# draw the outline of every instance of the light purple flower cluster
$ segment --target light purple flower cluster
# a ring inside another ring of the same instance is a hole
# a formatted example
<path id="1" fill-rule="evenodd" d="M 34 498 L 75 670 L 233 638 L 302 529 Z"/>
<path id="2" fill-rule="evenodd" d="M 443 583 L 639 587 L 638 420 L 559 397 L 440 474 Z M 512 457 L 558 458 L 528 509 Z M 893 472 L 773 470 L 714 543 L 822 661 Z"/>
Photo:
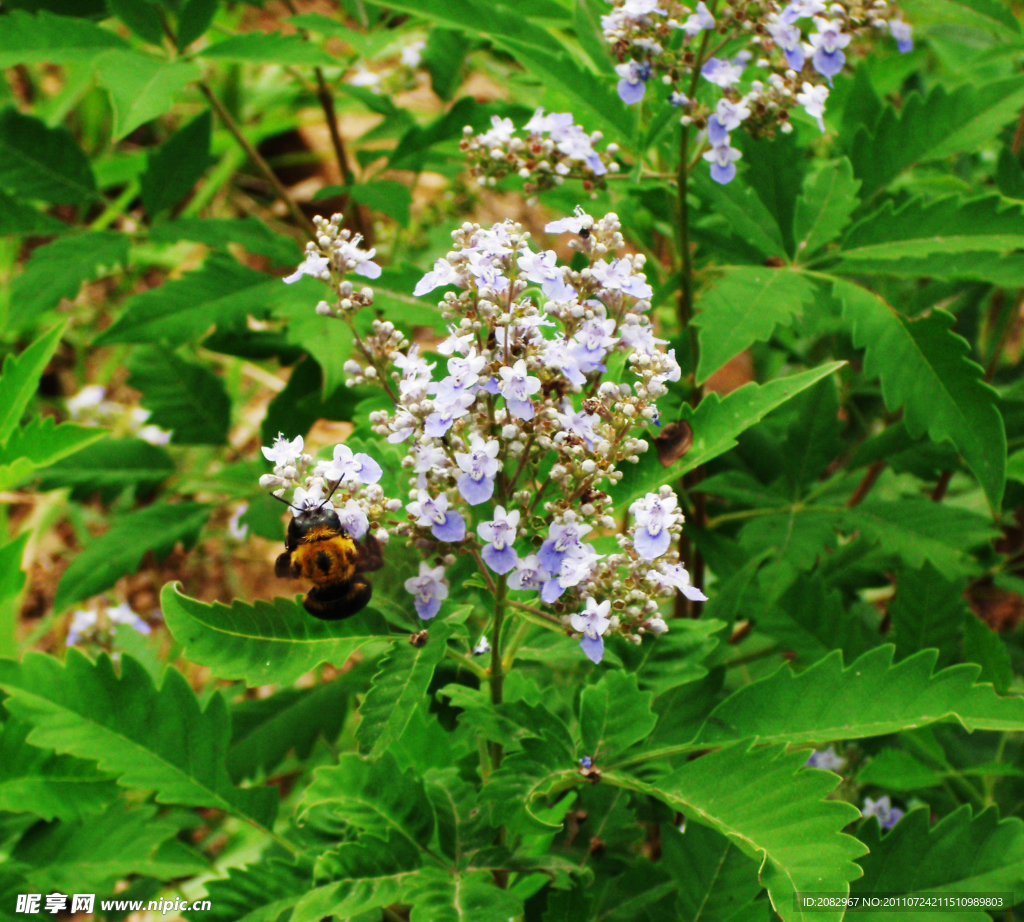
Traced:
<path id="1" fill-rule="evenodd" d="M 819 74 L 829 85 L 846 64 L 846 49 L 855 35 L 888 28 L 902 53 L 912 50 L 911 28 L 885 0 L 865 4 L 858 0 L 840 0 L 827 5 L 821 0 L 767 0 L 756 9 L 746 4 L 729 4 L 713 14 L 702 1 L 694 8 L 677 0 L 612 0 L 613 10 L 601 18 L 604 35 L 620 62 L 616 67 L 618 97 L 629 106 L 646 98 L 649 83 L 657 76 L 668 89 L 668 103 L 684 110 L 681 123 L 706 129 L 704 159 L 710 163 L 713 180 L 725 184 L 735 178 L 740 151 L 730 145 L 729 132 L 748 119 L 745 129 L 758 135 L 792 131 L 788 110 L 799 103 L 824 131 L 823 114 L 829 87 L 815 83 Z M 712 107 L 688 98 L 697 67 L 701 78 L 720 88 L 724 96 Z M 737 39 L 749 45 L 727 57 L 704 56 L 709 30 L 725 36 L 721 43 L 734 47 Z"/>
<path id="2" fill-rule="evenodd" d="M 866 818 L 870 816 L 876 816 L 882 829 L 891 829 L 904 815 L 904 811 L 897 807 L 892 806 L 889 795 L 884 795 L 876 800 L 865 797 L 863 809 L 861 811 L 862 817 Z"/>
<path id="3" fill-rule="evenodd" d="M 77 610 L 73 614 L 66 641 L 66 646 L 73 646 L 85 640 L 109 644 L 112 632 L 118 624 L 124 624 L 145 635 L 151 634 L 151 626 L 130 608 L 127 602 L 123 602 L 116 606 L 104 608 L 102 615 L 98 610 Z"/>
<path id="4" fill-rule="evenodd" d="M 476 135 L 470 126 L 466 126 L 460 148 L 467 154 L 471 171 L 481 185 L 493 186 L 507 175 L 515 174 L 525 179 L 524 190 L 527 194 L 551 188 L 569 179 L 581 179 L 587 191 L 602 184 L 605 174 L 617 172 L 619 167 L 614 158 L 618 150 L 617 144 L 608 144 L 602 152 L 595 147 L 602 139 L 601 131 L 589 133 L 576 123 L 571 113 L 545 113 L 543 109 L 538 109 L 525 125 L 517 129 L 511 119 L 492 116 L 490 130 Z"/>
<path id="5" fill-rule="evenodd" d="M 449 335 L 428 347 L 441 358 L 428 359 L 423 344 L 410 342 L 389 321 L 374 321 L 368 336 L 352 324 L 358 353 L 346 363 L 350 383 L 378 383 L 393 401 L 394 409 L 370 414 L 374 431 L 408 450 L 402 463 L 410 478 L 404 518 L 377 535 L 405 534 L 427 559 L 405 586 L 421 619 L 436 617 L 449 593 L 444 571 L 461 555 L 471 555 L 491 589 L 507 586 L 547 627 L 579 637 L 583 652 L 596 663 L 604 653 L 604 637 L 614 632 L 639 643 L 642 632 L 663 633 L 668 627 L 658 615 L 658 597 L 682 591 L 692 598 L 704 599 L 678 561 L 677 544 L 683 522 L 671 487 L 636 500 L 628 532 L 618 535 L 610 498 L 602 486 L 621 480 L 620 464 L 634 462 L 649 446 L 641 431 L 659 419 L 656 402 L 680 376 L 679 366 L 647 316 L 653 291 L 643 274 L 644 256 L 621 254 L 624 244 L 615 214 L 596 219 L 577 208 L 576 214 L 547 225 L 548 234 L 573 234 L 568 246 L 585 257 L 578 272 L 560 264 L 554 251 L 534 248 L 529 234 L 509 221 L 486 228 L 467 223 L 453 233 L 453 248 L 415 286 L 416 297 L 447 287 L 440 305 Z M 338 445 L 331 460 L 313 466 L 300 440 L 281 439 L 263 451 L 276 467 L 264 480 L 268 487 L 295 485 L 295 503 L 319 502 L 336 482 L 343 507 L 366 517 L 368 527 L 380 527 L 384 513 L 400 511 L 399 500 L 385 502 L 374 482 L 381 474 L 373 459 Z M 336 274 L 330 277 L 339 302 L 322 312 L 353 322 Z M 622 370 L 613 381 L 603 377 L 612 358 Z"/>

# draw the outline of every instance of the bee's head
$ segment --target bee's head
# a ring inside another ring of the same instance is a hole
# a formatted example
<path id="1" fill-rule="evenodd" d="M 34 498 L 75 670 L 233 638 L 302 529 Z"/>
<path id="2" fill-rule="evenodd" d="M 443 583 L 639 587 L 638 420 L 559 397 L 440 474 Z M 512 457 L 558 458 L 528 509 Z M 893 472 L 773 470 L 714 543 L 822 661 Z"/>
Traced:
<path id="1" fill-rule="evenodd" d="M 287 543 L 289 548 L 296 547 L 313 529 L 324 529 L 332 535 L 345 535 L 346 531 L 342 525 L 336 511 L 331 506 L 311 506 L 304 509 L 292 518 L 288 526 Z"/>

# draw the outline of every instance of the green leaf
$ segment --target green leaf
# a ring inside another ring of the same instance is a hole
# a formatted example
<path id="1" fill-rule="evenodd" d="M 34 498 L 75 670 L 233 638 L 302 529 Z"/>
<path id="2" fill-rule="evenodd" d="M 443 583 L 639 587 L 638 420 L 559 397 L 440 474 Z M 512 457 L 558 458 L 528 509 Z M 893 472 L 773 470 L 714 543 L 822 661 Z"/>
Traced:
<path id="1" fill-rule="evenodd" d="M 939 651 L 939 665 L 946 666 L 953 660 L 960 644 L 967 607 L 962 598 L 964 581 L 949 580 L 930 563 L 919 570 L 904 569 L 899 572 L 896 583 L 896 595 L 886 609 L 892 623 L 897 658 L 902 659 L 921 650 L 933 647 Z"/>
<path id="2" fill-rule="evenodd" d="M 498 831 L 488 824 L 484 812 L 479 810 L 476 786 L 461 778 L 457 766 L 452 766 L 442 769 L 430 769 L 425 774 L 427 795 L 434 807 L 438 829 L 438 839 L 442 851 L 454 861 L 457 867 L 464 867 L 475 858 L 480 849 L 490 846 L 496 841 Z"/>
<path id="3" fill-rule="evenodd" d="M 1021 25 L 1011 9 L 996 0 L 949 0 L 947 1 L 978 16 L 988 20 L 992 24 L 997 25 L 1003 29 L 1018 35 L 1021 33 Z"/>
<path id="4" fill-rule="evenodd" d="M 930 202 L 915 197 L 897 210 L 891 200 L 856 224 L 844 238 L 840 255 L 845 263 L 851 264 L 850 272 L 857 265 L 866 265 L 869 271 L 877 264 L 894 260 L 920 258 L 935 254 L 961 255 L 973 251 L 1006 251 L 1024 246 L 1024 207 L 996 194 L 966 200 L 958 196 L 949 196 Z"/>
<path id="5" fill-rule="evenodd" d="M 414 711 L 425 698 L 436 667 L 444 657 L 451 626 L 440 620 L 430 626 L 427 644 L 415 646 L 410 643 L 394 643 L 381 659 L 380 667 L 359 708 L 361 721 L 355 735 L 360 747 L 370 759 L 374 759 L 401 737 Z"/>
<path id="6" fill-rule="evenodd" d="M 159 9 L 156 5 L 148 0 L 105 0 L 111 12 L 122 20 L 137 36 L 154 45 L 161 45 L 163 37 L 163 26 Z"/>
<path id="7" fill-rule="evenodd" d="M 955 153 L 969 152 L 990 141 L 1004 125 L 1016 118 L 1024 100 L 1024 81 L 1018 75 L 976 87 L 967 83 L 950 92 L 938 84 L 926 98 L 915 92 L 906 97 L 898 114 L 891 105 L 885 108 L 872 134 L 864 127 L 857 134 L 849 151 L 856 176 L 863 181 L 863 194 L 868 199 L 914 164 L 942 158 Z"/>
<path id="8" fill-rule="evenodd" d="M 435 827 L 435 817 L 421 778 L 410 771 L 402 771 L 391 752 L 384 752 L 377 761 L 369 762 L 351 753 L 342 754 L 336 765 L 318 768 L 314 773 L 312 782 L 301 797 L 300 813 L 305 816 L 315 809 L 319 814 L 336 818 L 379 838 L 386 839 L 392 836 L 405 841 L 416 850 L 424 850 L 430 843 Z"/>
<path id="9" fill-rule="evenodd" d="M 729 231 L 743 239 L 757 250 L 763 257 L 784 257 L 786 252 L 781 233 L 775 218 L 752 187 L 744 183 L 731 183 L 723 185 L 715 182 L 704 171 L 698 170 L 694 182 L 694 188 L 702 198 L 706 198 L 711 211 L 727 221 Z"/>
<path id="10" fill-rule="evenodd" d="M 105 439 L 78 450 L 68 457 L 37 472 L 40 479 L 39 490 L 44 491 L 71 486 L 73 498 L 84 499 L 99 491 L 105 501 L 110 501 L 130 485 L 143 492 L 151 490 L 175 471 L 174 460 L 165 449 L 139 438 Z"/>
<path id="11" fill-rule="evenodd" d="M 83 283 L 113 272 L 118 268 L 127 265 L 129 242 L 128 235 L 112 231 L 88 231 L 62 237 L 35 249 L 22 271 L 14 280 L 11 289 L 11 299 L 8 325 L 18 329 L 26 328 L 35 323 L 40 315 L 58 306 L 62 299 L 75 299 Z"/>
<path id="12" fill-rule="evenodd" d="M 404 226 L 409 223 L 412 195 L 408 187 L 401 183 L 393 180 L 379 180 L 372 182 L 350 186 L 327 186 L 320 190 L 313 196 L 313 201 L 338 195 L 350 195 L 354 201 L 386 215 Z"/>
<path id="13" fill-rule="evenodd" d="M 69 228 L 64 222 L 41 211 L 31 205 L 14 198 L 0 191 L 0 236 L 16 236 L 23 235 L 46 236 L 60 235 Z"/>
<path id="14" fill-rule="evenodd" d="M 804 261 L 828 243 L 837 238 L 846 227 L 859 203 L 857 195 L 861 183 L 854 178 L 852 165 L 846 157 L 838 160 L 823 163 L 817 171 L 805 177 L 802 193 L 796 204 L 794 231 L 796 243 L 796 259 Z"/>
<path id="15" fill-rule="evenodd" d="M 91 540 L 74 558 L 59 582 L 54 600 L 54 611 L 62 611 L 73 603 L 97 594 L 113 585 L 121 576 L 136 572 L 145 554 L 151 551 L 158 560 L 167 556 L 180 540 L 187 550 L 195 543 L 210 514 L 211 505 L 186 501 L 177 503 L 157 503 L 114 520 L 107 532 Z"/>
<path id="16" fill-rule="evenodd" d="M 729 268 L 711 289 L 702 293 L 698 301 L 698 312 L 693 321 L 700 330 L 700 355 L 696 379 L 701 383 L 731 358 L 755 342 L 769 340 L 778 324 L 789 324 L 799 317 L 804 306 L 814 302 L 815 287 L 809 279 L 799 273 L 777 268 L 739 266 Z"/>
<path id="17" fill-rule="evenodd" d="M 436 867 L 426 867 L 406 881 L 403 890 L 404 900 L 413 904 L 409 922 L 468 922 L 487 919 L 502 920 L 516 917 L 522 914 L 522 902 L 511 890 L 499 888 L 489 872 L 450 873 Z"/>
<path id="18" fill-rule="evenodd" d="M 885 258 L 884 248 L 878 251 L 878 255 L 869 259 L 845 258 L 842 253 L 833 254 L 841 258 L 830 266 L 829 271 L 835 275 L 878 275 L 899 278 L 938 280 L 942 281 L 966 279 L 988 282 L 1001 287 L 1015 288 L 1024 285 L 1024 255 L 1017 252 L 1004 254 L 996 252 L 970 251 L 962 254 L 950 253 L 937 253 L 922 257 L 906 257 L 892 260 Z"/>
<path id="19" fill-rule="evenodd" d="M 285 861 L 277 856 L 250 864 L 243 868 L 233 867 L 227 869 L 228 877 L 210 880 L 205 883 L 206 895 L 212 904 L 209 910 L 184 911 L 183 916 L 191 922 L 272 922 L 296 904 L 312 885 L 310 867 Z"/>
<path id="20" fill-rule="evenodd" d="M 683 834 L 673 826 L 661 826 L 662 864 L 677 881 L 679 914 L 681 918 L 702 922 L 723 922 L 750 911 L 750 903 L 761 890 L 757 865 L 729 839 L 711 828 L 697 823 L 688 823 Z"/>
<path id="21" fill-rule="evenodd" d="M 219 0 L 185 0 L 178 14 L 178 28 L 175 38 L 176 46 L 179 51 L 183 51 L 194 41 L 203 35 L 210 24 L 217 10 Z"/>
<path id="22" fill-rule="evenodd" d="M 177 827 L 171 823 L 157 819 L 155 806 L 130 807 L 122 800 L 112 802 L 105 811 L 76 822 L 56 822 L 35 826 L 18 843 L 10 858 L 29 866 L 26 883 L 35 891 L 72 893 L 84 891 L 111 892 L 116 882 L 133 874 L 156 874 L 171 877 L 203 873 L 208 867 L 188 850 L 174 847 L 176 842 L 167 843 L 177 832 Z M 171 845 L 170 850 L 160 847 L 166 843 Z"/>
<path id="23" fill-rule="evenodd" d="M 799 414 L 787 430 L 784 452 L 788 462 L 787 474 L 798 495 L 804 491 L 826 471 L 830 463 L 841 453 L 842 445 L 840 438 L 843 425 L 839 417 L 840 409 L 836 385 L 832 378 L 825 378 L 798 396 Z"/>
<path id="24" fill-rule="evenodd" d="M 779 136 L 773 139 L 752 137 L 744 132 L 735 137 L 743 153 L 744 174 L 743 178 L 755 191 L 774 219 L 780 231 L 788 254 L 792 255 L 794 250 L 793 230 L 796 203 L 800 192 L 807 155 L 797 144 L 795 134 Z"/>
<path id="25" fill-rule="evenodd" d="M 272 305 L 266 303 L 268 297 L 288 293 L 282 283 L 246 266 L 224 253 L 212 253 L 200 268 L 129 299 L 121 316 L 95 340 L 95 346 L 123 342 L 159 342 L 174 346 L 194 341 L 215 325 L 221 328 L 244 326 L 248 315 L 265 320 Z"/>
<path id="26" fill-rule="evenodd" d="M 0 445 L 4 444 L 18 426 L 29 402 L 38 389 L 39 380 L 56 350 L 67 324 L 60 324 L 36 340 L 17 356 L 9 355 L 5 358 L 0 376 Z"/>
<path id="27" fill-rule="evenodd" d="M 810 914 L 795 906 L 794 894 L 800 891 L 820 889 L 844 895 L 860 870 L 853 860 L 865 851 L 863 845 L 840 831 L 857 815 L 852 805 L 824 798 L 841 780 L 834 773 L 805 769 L 806 752 L 786 752 L 784 747 L 759 747 L 732 746 L 694 759 L 676 771 L 647 784 L 620 772 L 604 771 L 601 780 L 654 796 L 687 816 L 688 820 L 704 823 L 721 832 L 760 865 L 760 884 L 767 888 L 773 907 L 785 922 L 808 919 L 839 922 L 843 914 L 841 909 Z"/>
<path id="28" fill-rule="evenodd" d="M 1024 824 L 1019 818 L 1010 817 L 1000 821 L 997 808 L 990 808 L 973 818 L 970 806 L 963 805 L 929 828 L 929 810 L 913 809 L 883 836 L 876 820 L 861 824 L 858 835 L 871 852 L 860 860 L 865 875 L 853 884 L 850 895 L 865 897 L 884 892 L 907 893 L 923 892 L 955 894 L 1019 890 L 1024 882 Z M 955 917 L 974 922 L 984 922 L 988 914 L 979 910 L 958 912 Z M 947 913 L 934 910 L 915 914 L 930 922 L 949 918 Z M 879 922 L 895 922 L 902 913 L 878 912 Z"/>
<path id="29" fill-rule="evenodd" d="M 221 809 L 269 828 L 276 814 L 276 789 L 239 789 L 232 786 L 223 763 L 230 735 L 229 716 L 222 695 L 214 692 L 204 711 L 185 678 L 170 666 L 159 690 L 145 669 L 129 656 L 121 656 L 119 676 L 105 654 L 94 664 L 75 649 L 68 650 L 64 665 L 51 657 L 30 651 L 21 663 L 0 659 L 0 686 L 10 696 L 4 704 L 12 714 L 35 725 L 28 742 L 97 761 L 100 769 L 117 775 L 121 785 L 155 791 L 158 802 Z"/>
<path id="30" fill-rule="evenodd" d="M 25 198 L 36 199 L 55 204 L 85 204 L 97 199 L 95 180 L 88 157 L 65 127 L 50 128 L 40 119 L 21 114 L 11 106 L 0 111 L 0 187 Z M 6 21 L 9 16 L 3 16 L 0 22 Z"/>
<path id="31" fill-rule="evenodd" d="M 670 632 L 656 637 L 650 634 L 644 635 L 640 646 L 624 640 L 617 642 L 613 648 L 627 669 L 637 677 L 640 689 L 657 697 L 678 686 L 699 680 L 708 673 L 703 663 L 707 656 L 719 644 L 716 635 L 724 626 L 723 622 L 706 616 L 697 621 L 676 619 L 672 623 Z"/>
<path id="32" fill-rule="evenodd" d="M 435 26 L 428 33 L 426 46 L 422 55 L 422 65 L 429 73 L 433 92 L 440 98 L 446 101 L 450 100 L 457 89 L 463 75 L 463 65 L 471 45 L 462 31 Z"/>
<path id="33" fill-rule="evenodd" d="M 292 266 L 302 261 L 302 250 L 293 238 L 273 232 L 264 222 L 251 215 L 243 219 L 185 218 L 157 225 L 150 231 L 150 240 L 162 243 L 173 243 L 183 239 L 200 242 L 214 248 L 226 248 L 228 244 L 235 243 L 252 253 L 268 257 L 275 266 Z"/>
<path id="34" fill-rule="evenodd" d="M 852 324 L 854 345 L 866 349 L 864 372 L 869 377 L 880 376 L 886 406 L 892 413 L 902 406 L 907 430 L 915 439 L 925 431 L 934 442 L 951 441 L 980 482 L 993 509 L 999 509 L 1005 485 L 1006 435 L 995 392 L 983 379 L 983 370 L 969 358 L 970 348 L 966 341 L 951 331 L 956 319 L 941 310 L 934 310 L 927 316 L 912 322 L 893 310 L 878 296 L 848 281 L 834 281 L 833 292 L 844 302 L 844 318 Z"/>
<path id="35" fill-rule="evenodd" d="M 585 754 L 597 760 L 606 758 L 611 753 L 620 753 L 647 736 L 656 724 L 656 718 L 651 710 L 652 694 L 640 691 L 636 675 L 610 670 L 597 684 L 588 686 L 583 690 L 580 700 L 580 733 Z"/>
<path id="36" fill-rule="evenodd" d="M 230 607 L 219 603 L 203 603 L 183 595 L 169 582 L 161 592 L 161 604 L 168 627 L 191 661 L 209 667 L 218 678 L 243 679 L 250 688 L 274 682 L 285 685 L 325 661 L 339 667 L 356 651 L 375 643 L 389 642 L 386 625 L 378 613 L 371 608 L 352 618 L 331 622 L 314 619 L 293 599 L 276 598 L 273 602 L 258 601 L 248 604 L 236 599 Z M 393 639 L 404 642 L 405 637 Z"/>
<path id="37" fill-rule="evenodd" d="M 715 393 L 706 395 L 695 411 L 684 405 L 683 418 L 693 429 L 693 441 L 690 449 L 681 459 L 666 468 L 659 462 L 654 451 L 646 451 L 638 464 L 628 466 L 621 481 L 609 492 L 617 508 L 626 506 L 637 497 L 656 490 L 663 484 L 675 481 L 688 472 L 733 448 L 737 437 L 774 409 L 842 366 L 842 362 L 835 362 L 762 385 L 750 383 L 721 398 Z"/>
<path id="38" fill-rule="evenodd" d="M 924 650 L 893 665 L 894 646 L 886 645 L 872 649 L 844 669 L 841 652 L 835 651 L 798 675 L 785 665 L 770 676 L 742 688 L 716 707 L 695 740 L 695 744 L 718 745 L 755 737 L 761 742 L 814 743 L 879 736 L 923 726 L 940 721 L 957 721 L 970 732 L 976 729 L 1015 731 L 1024 727 L 1024 698 L 999 698 L 989 684 L 975 684 L 980 669 L 972 664 L 956 665 L 933 673 L 938 651 Z"/>
<path id="39" fill-rule="evenodd" d="M 210 111 L 206 110 L 178 131 L 157 148 L 147 153 L 147 168 L 140 176 L 141 192 L 147 214 L 153 217 L 165 209 L 173 207 L 187 195 L 214 159 L 210 155 L 212 120 Z"/>
<path id="40" fill-rule="evenodd" d="M 304 40 L 297 33 L 287 34 L 273 32 L 251 31 L 210 45 L 197 52 L 202 57 L 230 61 L 300 66 L 332 66 L 339 63 L 324 51 Z"/>
<path id="41" fill-rule="evenodd" d="M 17 649 L 17 640 L 16 636 L 19 613 L 18 601 L 26 582 L 26 574 L 22 568 L 22 561 L 26 545 L 32 533 L 31 530 L 25 530 L 19 537 L 0 545 L 0 656 L 14 656 Z"/>
<path id="42" fill-rule="evenodd" d="M 85 19 L 56 15 L 41 8 L 35 15 L 22 10 L 8 8 L 0 19 L 0 67 L 6 68 L 21 64 L 49 63 L 58 64 L 90 60 L 100 53 L 111 48 L 127 48 L 129 43 L 113 32 Z"/>
<path id="43" fill-rule="evenodd" d="M 99 811 L 120 795 L 115 782 L 97 769 L 95 763 L 30 745 L 26 740 L 32 726 L 10 717 L 0 729 L 0 810 L 33 813 L 48 821 L 57 818 L 72 820 Z"/>
<path id="44" fill-rule="evenodd" d="M 889 790 L 908 791 L 937 786 L 943 783 L 948 777 L 946 772 L 927 766 L 910 753 L 904 750 L 885 747 L 857 771 L 857 780 L 859 784 L 880 786 Z"/>
<path id="45" fill-rule="evenodd" d="M 0 489 L 6 489 L 20 482 L 36 469 L 53 463 L 105 437 L 105 430 L 68 423 L 55 425 L 53 417 L 35 417 L 22 429 L 16 430 L 0 450 Z"/>
<path id="46" fill-rule="evenodd" d="M 118 140 L 131 133 L 135 128 L 169 111 L 187 85 L 201 76 L 198 68 L 193 62 L 170 62 L 165 59 L 136 52 L 115 50 L 108 52 L 97 60 L 96 68 L 98 83 L 109 92 L 114 112 L 113 140 Z"/>
<path id="47" fill-rule="evenodd" d="M 993 632 L 983 620 L 973 613 L 968 613 L 963 623 L 964 631 L 964 659 L 981 666 L 981 679 L 986 682 L 991 682 L 996 690 L 1002 694 L 1006 694 L 1013 680 L 1013 670 L 1009 652 L 997 633 Z"/>
<path id="48" fill-rule="evenodd" d="M 231 403 L 222 380 L 206 366 L 184 361 L 168 349 L 152 346 L 135 350 L 128 361 L 129 385 L 142 392 L 141 405 L 151 411 L 148 423 L 173 432 L 171 440 L 173 444 L 221 444 L 226 442 L 230 423 Z"/>

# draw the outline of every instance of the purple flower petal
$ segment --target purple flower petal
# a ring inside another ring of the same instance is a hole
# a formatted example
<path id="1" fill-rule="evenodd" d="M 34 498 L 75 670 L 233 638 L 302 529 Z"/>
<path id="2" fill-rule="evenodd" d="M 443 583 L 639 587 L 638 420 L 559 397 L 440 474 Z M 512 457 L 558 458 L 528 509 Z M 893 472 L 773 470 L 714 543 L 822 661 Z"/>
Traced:
<path id="1" fill-rule="evenodd" d="M 493 544 L 487 544 L 482 550 L 481 555 L 486 564 L 496 573 L 502 575 L 509 572 L 515 568 L 519 558 L 513 546 L 507 545 L 500 550 L 496 549 Z"/>
<path id="2" fill-rule="evenodd" d="M 564 587 L 561 586 L 559 581 L 556 577 L 545 582 L 541 590 L 541 598 L 544 603 L 550 604 L 557 600 L 564 591 Z"/>
<path id="3" fill-rule="evenodd" d="M 601 636 L 592 637 L 588 634 L 584 634 L 580 641 L 580 645 L 587 658 L 596 664 L 600 663 L 603 657 L 604 649 L 604 642 Z"/>
<path id="4" fill-rule="evenodd" d="M 710 172 L 711 178 L 718 183 L 724 185 L 732 181 L 736 177 L 737 169 L 735 163 L 730 162 L 724 165 L 716 162 L 711 165 Z"/>
<path id="5" fill-rule="evenodd" d="M 642 559 L 653 560 L 663 555 L 668 549 L 671 542 L 671 535 L 666 529 L 662 529 L 656 536 L 651 536 L 647 528 L 637 528 L 633 535 L 633 546 Z"/>
<path id="6" fill-rule="evenodd" d="M 428 620 L 436 616 L 441 606 L 441 599 L 434 597 L 430 598 L 425 601 L 421 601 L 417 596 L 414 602 L 414 606 L 420 618 L 424 620 Z"/>
<path id="7" fill-rule="evenodd" d="M 542 566 L 550 573 L 560 573 L 561 564 L 566 552 L 555 550 L 556 539 L 550 538 L 543 542 L 538 552 L 538 559 Z"/>
<path id="8" fill-rule="evenodd" d="M 845 61 L 845 53 L 839 48 L 830 53 L 819 47 L 814 53 L 812 60 L 813 68 L 828 79 L 830 87 L 832 83 L 831 78 L 842 71 Z"/>
<path id="9" fill-rule="evenodd" d="M 794 70 L 799 72 L 803 68 L 805 57 L 802 46 L 798 43 L 793 49 L 784 49 L 784 53 L 788 66 Z"/>
<path id="10" fill-rule="evenodd" d="M 505 398 L 506 406 L 513 417 L 525 420 L 531 420 L 534 416 L 534 408 L 533 403 L 529 399 L 525 400 Z"/>
<path id="11" fill-rule="evenodd" d="M 707 131 L 708 139 L 712 145 L 717 146 L 728 142 L 729 138 L 729 133 L 719 120 L 717 114 L 712 114 L 708 120 L 707 127 Z"/>
<path id="12" fill-rule="evenodd" d="M 361 464 L 361 470 L 359 474 L 359 478 L 363 483 L 368 485 L 377 483 L 382 476 L 383 471 L 380 465 L 371 457 L 364 453 L 358 453 L 353 456 Z"/>
<path id="13" fill-rule="evenodd" d="M 494 491 L 494 479 L 483 478 L 477 481 L 469 473 L 464 473 L 458 477 L 456 484 L 460 494 L 472 507 L 488 501 L 492 496 Z"/>
<path id="14" fill-rule="evenodd" d="M 435 412 L 429 415 L 426 419 L 424 428 L 425 434 L 433 438 L 441 438 L 451 428 L 453 421 L 452 417 L 443 416 L 441 413 Z"/>
<path id="15" fill-rule="evenodd" d="M 431 528 L 432 535 L 439 540 L 449 542 L 458 542 L 465 538 L 466 530 L 465 523 L 461 515 L 456 512 L 450 511 L 445 514 L 445 522 L 438 524 L 434 524 Z"/>
<path id="16" fill-rule="evenodd" d="M 624 78 L 618 81 L 617 90 L 619 97 L 625 104 L 630 105 L 640 102 L 643 98 L 645 94 L 646 86 L 644 82 L 631 82 Z"/>

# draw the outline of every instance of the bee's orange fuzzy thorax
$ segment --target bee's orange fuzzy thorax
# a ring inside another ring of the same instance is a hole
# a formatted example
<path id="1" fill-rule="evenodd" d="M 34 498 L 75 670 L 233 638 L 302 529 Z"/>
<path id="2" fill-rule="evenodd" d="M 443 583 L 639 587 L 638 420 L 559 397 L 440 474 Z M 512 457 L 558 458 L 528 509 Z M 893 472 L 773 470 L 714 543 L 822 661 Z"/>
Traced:
<path id="1" fill-rule="evenodd" d="M 331 537 L 324 537 L 311 542 L 308 534 L 306 540 L 292 552 L 292 560 L 300 569 L 302 576 L 319 585 L 329 585 L 349 580 L 355 575 L 355 564 L 357 557 L 357 547 L 351 538 L 338 535 Z M 323 529 L 325 533 L 330 534 L 329 530 Z"/>

